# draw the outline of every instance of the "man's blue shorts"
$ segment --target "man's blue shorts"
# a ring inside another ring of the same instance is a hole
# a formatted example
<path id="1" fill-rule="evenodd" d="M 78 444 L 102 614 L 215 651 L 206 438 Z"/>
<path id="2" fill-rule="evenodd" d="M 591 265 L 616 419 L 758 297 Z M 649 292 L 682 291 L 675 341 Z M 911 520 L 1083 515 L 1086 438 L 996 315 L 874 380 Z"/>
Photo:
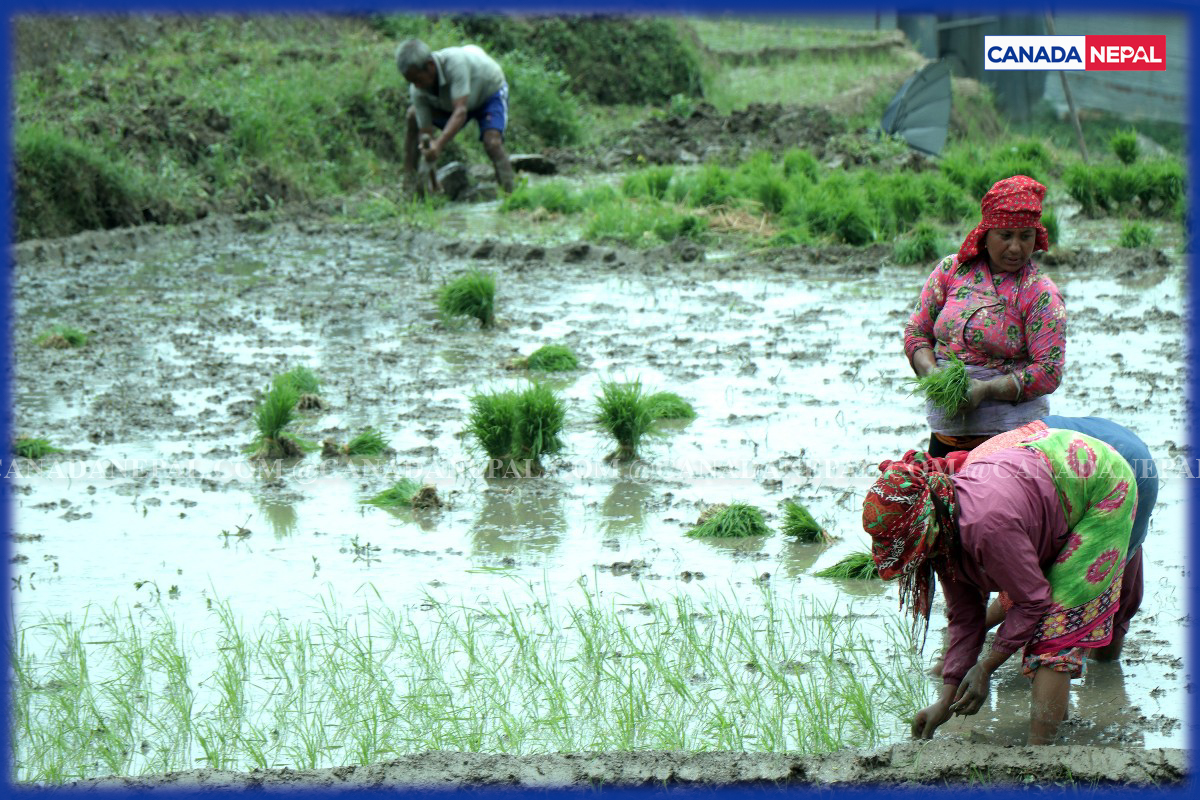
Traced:
<path id="1" fill-rule="evenodd" d="M 481 141 L 486 130 L 497 130 L 502 136 L 506 127 L 508 112 L 508 89 L 507 84 L 503 83 L 498 91 L 487 99 L 479 108 L 468 112 L 468 119 L 476 121 L 480 129 L 479 137 Z M 443 128 L 449 119 L 449 114 L 434 112 L 432 116 L 433 124 L 439 128 Z"/>

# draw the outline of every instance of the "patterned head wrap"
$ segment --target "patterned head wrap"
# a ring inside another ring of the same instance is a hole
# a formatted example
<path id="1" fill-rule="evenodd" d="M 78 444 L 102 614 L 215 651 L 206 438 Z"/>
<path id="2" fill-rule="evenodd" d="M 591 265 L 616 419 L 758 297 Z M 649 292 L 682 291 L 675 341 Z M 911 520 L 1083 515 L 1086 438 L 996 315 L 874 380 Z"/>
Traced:
<path id="1" fill-rule="evenodd" d="M 882 474 L 867 494 L 863 508 L 863 528 L 872 538 L 872 553 L 880 574 L 886 580 L 899 579 L 900 607 L 909 604 L 915 628 L 922 618 L 928 624 L 934 586 L 931 559 L 948 555 L 950 542 L 956 530 L 956 500 L 949 476 L 961 463 L 964 452 L 955 460 L 935 458 L 917 450 L 910 450 L 899 460 L 886 460 L 878 466 Z"/>
<path id="2" fill-rule="evenodd" d="M 1035 250 L 1045 251 L 1049 249 L 1048 234 L 1040 221 L 1042 210 L 1042 203 L 1047 188 L 1030 177 L 1018 175 L 996 182 L 981 200 L 982 219 L 980 224 L 967 235 L 958 253 L 959 264 L 964 264 L 979 255 L 986 232 L 994 228 L 1035 228 Z"/>

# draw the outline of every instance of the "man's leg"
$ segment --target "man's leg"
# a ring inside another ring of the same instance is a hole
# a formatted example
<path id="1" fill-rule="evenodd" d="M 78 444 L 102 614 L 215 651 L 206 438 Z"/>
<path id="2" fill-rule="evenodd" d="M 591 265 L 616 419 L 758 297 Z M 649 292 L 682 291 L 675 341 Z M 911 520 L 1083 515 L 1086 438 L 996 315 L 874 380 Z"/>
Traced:
<path id="1" fill-rule="evenodd" d="M 484 148 L 494 166 L 497 182 L 505 192 L 510 193 L 514 190 L 514 172 L 504 145 L 501 131 L 494 129 L 488 129 L 483 132 L 482 140 Z"/>
<path id="2" fill-rule="evenodd" d="M 410 105 L 406 114 L 404 147 L 403 152 L 403 180 L 406 193 L 413 193 L 417 187 L 417 170 L 419 154 L 418 147 L 418 132 L 415 111 Z"/>

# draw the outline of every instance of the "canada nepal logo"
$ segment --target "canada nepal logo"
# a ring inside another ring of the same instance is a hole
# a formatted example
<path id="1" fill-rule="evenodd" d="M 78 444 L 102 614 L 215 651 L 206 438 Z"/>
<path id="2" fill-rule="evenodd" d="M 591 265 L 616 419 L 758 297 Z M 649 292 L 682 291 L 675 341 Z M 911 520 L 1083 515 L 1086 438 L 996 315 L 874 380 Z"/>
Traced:
<path id="1" fill-rule="evenodd" d="M 1151 70 L 1166 71 L 1165 35 L 1062 35 L 994 36 L 985 36 L 985 70 Z"/>

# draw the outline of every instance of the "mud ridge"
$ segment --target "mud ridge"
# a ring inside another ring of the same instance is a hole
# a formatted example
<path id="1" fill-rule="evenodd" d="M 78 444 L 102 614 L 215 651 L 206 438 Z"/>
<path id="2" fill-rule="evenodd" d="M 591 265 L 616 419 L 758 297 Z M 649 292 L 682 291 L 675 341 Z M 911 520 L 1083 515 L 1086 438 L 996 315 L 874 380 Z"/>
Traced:
<path id="1" fill-rule="evenodd" d="M 410 755 L 382 763 L 313 770 L 278 769 L 243 772 L 203 769 L 137 777 L 112 777 L 67 783 L 69 789 L 237 789 L 288 790 L 296 788 L 410 788 L 455 790 L 476 787 L 543 789 L 578 787 L 786 787 L 856 785 L 910 786 L 967 783 L 1001 786 L 1156 786 L 1181 784 L 1187 775 L 1185 750 L 1173 749 L 1126 750 L 1074 745 L 1051 747 L 1004 747 L 947 740 L 898 744 L 875 752 L 844 751 L 814 756 L 763 753 L 654 751 L 546 754 L 521 756 L 433 751 Z"/>

